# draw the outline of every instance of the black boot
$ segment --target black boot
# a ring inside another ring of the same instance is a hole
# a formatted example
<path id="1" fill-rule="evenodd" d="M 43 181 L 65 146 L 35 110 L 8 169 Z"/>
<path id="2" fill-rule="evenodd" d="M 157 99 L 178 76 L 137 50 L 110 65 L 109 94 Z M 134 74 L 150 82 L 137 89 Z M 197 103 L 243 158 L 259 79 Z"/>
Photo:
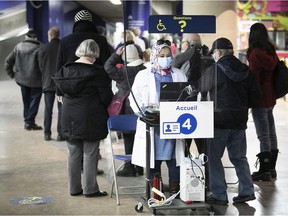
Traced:
<path id="1" fill-rule="evenodd" d="M 277 173 L 275 167 L 276 167 L 276 163 L 278 156 L 279 150 L 277 149 L 275 150 L 271 150 L 271 154 L 270 169 L 271 177 L 274 178 L 278 177 L 277 176 Z"/>
<path id="2" fill-rule="evenodd" d="M 253 181 L 270 181 L 271 179 L 270 168 L 271 152 L 264 151 L 266 152 L 261 152 L 255 156 L 259 157 L 258 158 L 256 164 L 257 164 L 259 160 L 260 166 L 260 167 L 258 172 L 253 172 L 252 177 Z"/>
<path id="3" fill-rule="evenodd" d="M 127 177 L 135 177 L 136 175 L 136 171 L 134 165 L 131 164 L 131 162 L 126 162 L 122 170 L 117 171 L 116 175 L 118 176 Z"/>
<path id="4" fill-rule="evenodd" d="M 169 191 L 170 195 L 172 195 L 178 193 L 178 192 L 180 189 L 180 182 L 178 181 L 173 180 L 169 180 Z M 180 195 L 176 196 L 179 197 L 179 196 Z"/>
<path id="5" fill-rule="evenodd" d="M 135 170 L 138 175 L 140 176 L 144 175 L 144 171 L 143 167 L 137 166 L 135 166 Z"/>

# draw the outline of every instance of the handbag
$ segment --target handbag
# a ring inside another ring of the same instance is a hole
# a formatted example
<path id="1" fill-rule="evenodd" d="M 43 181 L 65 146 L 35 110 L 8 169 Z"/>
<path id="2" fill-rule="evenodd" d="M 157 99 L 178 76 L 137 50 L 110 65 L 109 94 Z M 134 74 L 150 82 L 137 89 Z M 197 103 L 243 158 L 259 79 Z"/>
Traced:
<path id="1" fill-rule="evenodd" d="M 124 102 L 129 93 L 130 92 L 126 93 L 123 97 L 119 98 L 118 96 L 114 95 L 110 104 L 108 108 L 108 110 L 109 116 L 118 115 L 124 114 L 123 113 L 123 108 Z"/>
<path id="2" fill-rule="evenodd" d="M 276 66 L 274 73 L 274 85 L 275 95 L 277 99 L 282 97 L 286 95 L 288 92 L 288 69 L 284 61 L 281 61 L 279 60 Z"/>

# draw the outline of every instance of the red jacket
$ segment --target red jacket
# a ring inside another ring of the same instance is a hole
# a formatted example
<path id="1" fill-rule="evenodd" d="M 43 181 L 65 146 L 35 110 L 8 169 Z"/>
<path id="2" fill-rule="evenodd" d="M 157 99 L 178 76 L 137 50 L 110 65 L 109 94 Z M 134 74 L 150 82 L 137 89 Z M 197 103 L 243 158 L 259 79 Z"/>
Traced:
<path id="1" fill-rule="evenodd" d="M 251 52 L 249 56 L 247 56 L 247 59 L 249 63 L 249 68 L 252 73 L 261 86 L 263 97 L 259 101 L 255 107 L 261 108 L 262 107 L 271 107 L 275 105 L 276 103 L 276 99 L 273 86 L 273 78 L 274 70 L 276 66 L 278 59 L 276 52 L 275 55 L 270 55 L 265 51 L 258 48 L 254 48 Z"/>

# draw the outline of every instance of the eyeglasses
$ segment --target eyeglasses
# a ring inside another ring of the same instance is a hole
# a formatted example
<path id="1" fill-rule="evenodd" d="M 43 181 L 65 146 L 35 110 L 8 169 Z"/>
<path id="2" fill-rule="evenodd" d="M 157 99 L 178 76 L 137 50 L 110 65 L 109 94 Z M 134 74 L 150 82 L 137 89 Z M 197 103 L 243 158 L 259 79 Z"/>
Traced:
<path id="1" fill-rule="evenodd" d="M 157 42 L 157 45 L 168 44 L 166 45 L 171 46 L 171 42 L 168 40 L 159 39 Z"/>

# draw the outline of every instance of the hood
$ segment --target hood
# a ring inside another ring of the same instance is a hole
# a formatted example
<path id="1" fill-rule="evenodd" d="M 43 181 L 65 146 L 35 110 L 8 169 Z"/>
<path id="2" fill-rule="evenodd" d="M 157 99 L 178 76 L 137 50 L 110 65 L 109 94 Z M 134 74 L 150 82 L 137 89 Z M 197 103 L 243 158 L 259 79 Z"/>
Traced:
<path id="1" fill-rule="evenodd" d="M 233 55 L 229 56 L 225 56 L 220 59 L 219 60 L 217 63 L 218 68 L 220 68 L 225 74 L 227 76 L 232 80 L 235 82 L 239 82 L 244 80 L 249 76 L 250 70 L 249 72 L 249 67 L 241 62 Z"/>
<path id="2" fill-rule="evenodd" d="M 78 21 L 74 23 L 73 28 L 73 33 L 78 32 L 93 32 L 98 33 L 98 31 L 94 24 L 92 22 L 85 20 L 81 20 L 83 21 Z"/>
<path id="3" fill-rule="evenodd" d="M 61 91 L 64 94 L 66 94 L 70 96 L 76 95 L 80 92 L 85 88 L 86 88 L 88 82 L 90 82 L 96 75 L 97 71 L 95 71 L 95 66 L 81 63 L 68 63 L 61 68 L 60 71 L 55 74 L 53 78 L 57 86 Z"/>

